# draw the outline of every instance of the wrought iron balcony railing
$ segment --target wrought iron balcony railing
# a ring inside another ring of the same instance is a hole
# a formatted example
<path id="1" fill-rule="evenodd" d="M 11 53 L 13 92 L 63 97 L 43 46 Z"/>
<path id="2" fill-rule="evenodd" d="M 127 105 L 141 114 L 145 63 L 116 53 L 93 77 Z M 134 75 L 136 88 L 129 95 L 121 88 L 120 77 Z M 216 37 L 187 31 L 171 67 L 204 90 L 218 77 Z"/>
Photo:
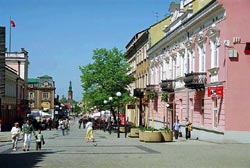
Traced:
<path id="1" fill-rule="evenodd" d="M 150 84 L 152 85 L 147 85 L 146 87 L 146 91 L 154 91 L 157 85 L 154 85 Z"/>
<path id="2" fill-rule="evenodd" d="M 185 74 L 184 83 L 185 81 L 185 87 L 192 89 L 200 90 L 201 89 L 205 89 L 205 85 L 207 81 L 206 74 L 205 72 L 199 73 L 201 72 L 190 72 L 192 73 Z"/>
<path id="3" fill-rule="evenodd" d="M 175 80 L 162 80 L 162 83 L 160 84 L 161 88 L 162 91 L 173 92 L 174 92 L 174 84 Z"/>

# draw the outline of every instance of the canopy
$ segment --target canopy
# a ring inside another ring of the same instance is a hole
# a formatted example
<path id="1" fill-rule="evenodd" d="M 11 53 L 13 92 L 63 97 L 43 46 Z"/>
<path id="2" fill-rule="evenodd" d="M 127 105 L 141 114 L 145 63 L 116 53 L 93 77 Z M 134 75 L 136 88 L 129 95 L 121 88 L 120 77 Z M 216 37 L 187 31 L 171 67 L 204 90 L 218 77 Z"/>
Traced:
<path id="1" fill-rule="evenodd" d="M 51 114 L 41 111 L 32 111 L 31 114 L 33 117 L 40 117 L 38 116 L 45 117 L 51 117 Z"/>

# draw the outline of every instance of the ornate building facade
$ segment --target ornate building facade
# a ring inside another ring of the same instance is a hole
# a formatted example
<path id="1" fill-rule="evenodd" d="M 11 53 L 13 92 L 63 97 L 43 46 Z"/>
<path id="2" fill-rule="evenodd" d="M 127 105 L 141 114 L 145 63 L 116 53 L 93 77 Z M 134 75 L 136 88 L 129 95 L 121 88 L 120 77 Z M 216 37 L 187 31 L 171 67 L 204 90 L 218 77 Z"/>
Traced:
<path id="1" fill-rule="evenodd" d="M 51 112 L 51 113 L 54 112 L 54 108 L 55 92 L 55 82 L 54 82 L 52 77 L 47 75 L 45 75 L 40 77 L 34 78 L 29 78 L 28 81 L 28 94 L 29 106 L 32 112 L 33 111 L 39 111 L 39 110 Z"/>

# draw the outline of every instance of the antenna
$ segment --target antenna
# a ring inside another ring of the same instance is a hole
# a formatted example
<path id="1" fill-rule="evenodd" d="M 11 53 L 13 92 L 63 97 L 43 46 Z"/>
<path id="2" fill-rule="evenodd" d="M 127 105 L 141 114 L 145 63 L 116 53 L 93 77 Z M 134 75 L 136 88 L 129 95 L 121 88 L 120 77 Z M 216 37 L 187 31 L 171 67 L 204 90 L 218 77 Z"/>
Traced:
<path id="1" fill-rule="evenodd" d="M 159 15 L 158 12 L 155 12 L 156 23 L 157 21 L 158 23 L 158 19 Z"/>
<path id="2" fill-rule="evenodd" d="M 154 17 L 156 18 L 156 22 L 158 22 L 159 14 L 158 12 L 153 11 Z"/>

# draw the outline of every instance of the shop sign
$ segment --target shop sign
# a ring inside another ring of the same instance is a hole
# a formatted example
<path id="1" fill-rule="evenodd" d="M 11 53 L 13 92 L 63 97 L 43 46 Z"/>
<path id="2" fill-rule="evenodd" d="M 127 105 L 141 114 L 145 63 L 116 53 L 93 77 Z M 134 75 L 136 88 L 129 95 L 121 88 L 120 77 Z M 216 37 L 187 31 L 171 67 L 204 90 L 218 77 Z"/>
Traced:
<path id="1" fill-rule="evenodd" d="M 208 87 L 208 97 L 214 96 L 218 96 L 223 97 L 223 86 L 216 86 L 214 87 Z"/>

